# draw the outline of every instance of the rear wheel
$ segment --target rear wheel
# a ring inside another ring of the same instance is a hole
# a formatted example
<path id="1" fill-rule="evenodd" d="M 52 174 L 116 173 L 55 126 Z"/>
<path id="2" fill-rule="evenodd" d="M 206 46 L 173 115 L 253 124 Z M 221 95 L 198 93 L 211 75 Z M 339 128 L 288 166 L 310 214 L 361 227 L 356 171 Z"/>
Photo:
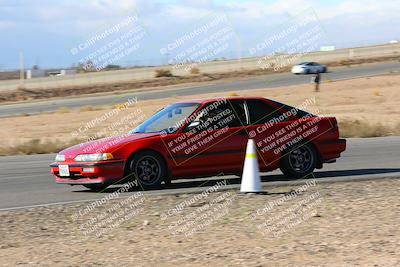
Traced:
<path id="1" fill-rule="evenodd" d="M 282 159 L 280 169 L 286 176 L 294 178 L 301 178 L 313 172 L 317 164 L 317 154 L 314 148 L 311 144 L 302 144 L 288 149 L 285 153 Z"/>
<path id="2" fill-rule="evenodd" d="M 141 151 L 134 155 L 128 163 L 127 166 L 127 173 L 132 179 L 136 179 L 138 182 L 140 187 L 144 189 L 153 189 L 161 187 L 161 183 L 167 175 L 167 169 L 166 164 L 163 158 L 159 154 L 152 151 Z"/>

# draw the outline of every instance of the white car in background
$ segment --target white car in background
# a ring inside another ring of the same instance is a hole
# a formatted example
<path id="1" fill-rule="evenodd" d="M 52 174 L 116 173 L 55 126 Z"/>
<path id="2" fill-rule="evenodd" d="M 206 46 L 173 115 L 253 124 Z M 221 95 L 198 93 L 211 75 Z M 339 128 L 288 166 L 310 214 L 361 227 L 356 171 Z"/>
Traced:
<path id="1" fill-rule="evenodd" d="M 302 74 L 319 73 L 323 73 L 327 72 L 327 67 L 324 65 L 314 62 L 305 62 L 301 63 L 292 67 L 291 72 L 294 74 Z"/>

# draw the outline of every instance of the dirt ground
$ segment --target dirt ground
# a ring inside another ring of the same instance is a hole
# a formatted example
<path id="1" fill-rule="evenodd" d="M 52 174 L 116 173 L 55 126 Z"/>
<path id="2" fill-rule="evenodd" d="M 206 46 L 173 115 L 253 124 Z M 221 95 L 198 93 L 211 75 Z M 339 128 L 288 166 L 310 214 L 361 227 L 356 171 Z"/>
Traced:
<path id="1" fill-rule="evenodd" d="M 320 93 L 315 93 L 311 84 L 293 86 L 271 89 L 270 88 L 235 92 L 235 91 L 225 93 L 221 96 L 241 95 L 246 96 L 259 96 L 273 99 L 290 105 L 299 106 L 308 99 L 315 99 L 315 103 L 304 108 L 314 113 L 321 115 L 329 115 L 337 117 L 340 125 L 341 135 L 345 137 L 366 137 L 392 135 L 400 135 L 400 96 L 398 92 L 400 85 L 400 74 L 394 74 L 387 76 L 379 76 L 353 79 L 333 82 L 326 79 L 321 85 Z M 129 105 L 127 109 L 120 109 L 118 113 L 103 120 L 99 120 L 91 127 L 86 127 L 87 123 L 98 118 L 102 118 L 115 107 L 84 107 L 77 110 L 71 110 L 61 107 L 56 113 L 14 117 L 0 119 L 1 126 L 0 131 L 3 141 L 0 146 L 0 155 L 13 154 L 23 154 L 55 152 L 71 144 L 104 136 L 114 135 L 119 132 L 124 133 L 133 128 L 142 120 L 149 117 L 163 106 L 177 101 L 220 96 L 221 92 L 211 94 L 201 94 L 194 96 L 172 96 L 166 99 L 141 101 L 137 98 L 137 103 Z M 124 127 L 111 125 L 128 120 Z"/>
<path id="2" fill-rule="evenodd" d="M 232 191 L 213 192 L 209 188 L 200 193 L 193 194 L 154 196 L 131 191 L 129 197 L 105 201 L 95 207 L 93 203 L 71 204 L 0 212 L 0 235 L 2 239 L 0 247 L 0 266 L 285 266 L 400 266 L 400 231 L 398 224 L 400 209 L 398 198 L 399 178 L 339 183 L 319 183 L 312 179 L 301 185 L 263 187 L 269 194 L 245 195 Z M 102 199 L 110 198 L 111 190 Z"/>
<path id="3" fill-rule="evenodd" d="M 22 86 L 15 90 L 5 90 L 0 96 L 0 102 L 29 101 L 33 99 L 45 99 L 57 97 L 64 97 L 88 95 L 100 93 L 119 92 L 133 89 L 137 91 L 160 87 L 176 85 L 182 84 L 199 83 L 229 79 L 247 78 L 271 73 L 284 72 L 288 72 L 291 67 L 286 67 L 276 71 L 259 69 L 232 71 L 221 73 L 200 73 L 196 75 L 182 76 L 175 76 L 170 73 L 165 77 L 161 77 L 153 79 L 138 81 L 114 83 L 112 85 L 108 84 L 92 84 L 84 86 L 67 87 L 58 85 L 53 88 L 27 89 Z M 399 61 L 399 56 L 382 57 L 364 58 L 350 60 L 336 61 L 331 62 L 327 61 L 319 62 L 327 65 L 330 68 L 340 66 L 350 66 L 383 62 Z M 9 74 L 3 75 L 0 74 L 0 79 L 5 78 L 15 77 Z M 162 68 L 158 70 L 164 70 Z"/>

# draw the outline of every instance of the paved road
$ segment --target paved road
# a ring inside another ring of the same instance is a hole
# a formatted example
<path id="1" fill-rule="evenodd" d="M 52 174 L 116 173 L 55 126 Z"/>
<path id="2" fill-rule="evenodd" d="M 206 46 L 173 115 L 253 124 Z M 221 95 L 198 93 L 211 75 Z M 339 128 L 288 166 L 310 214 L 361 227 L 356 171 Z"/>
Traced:
<path id="1" fill-rule="evenodd" d="M 72 187 L 65 185 L 56 185 L 49 173 L 49 165 L 54 157 L 53 153 L 45 155 L 21 156 L 14 156 L 0 157 L 0 210 L 27 206 L 99 199 L 109 192 L 113 192 L 112 188 L 105 193 L 92 193 L 79 186 Z M 400 177 L 400 137 L 383 137 L 381 138 L 355 139 L 348 139 L 348 147 L 336 164 L 326 164 L 324 169 L 316 171 L 315 175 L 319 182 L 365 179 L 378 179 L 384 177 Z M 169 189 L 149 191 L 146 194 L 166 194 L 186 192 L 195 192 L 203 190 L 205 180 L 210 180 L 209 185 L 215 182 L 216 177 L 192 180 L 176 180 Z M 277 184 L 293 184 L 302 180 L 286 181 L 279 171 L 263 175 L 264 187 L 267 190 Z M 231 188 L 238 188 L 240 180 L 236 177 L 226 176 Z M 132 192 L 124 194 L 128 197 Z"/>
<path id="2" fill-rule="evenodd" d="M 188 87 L 184 85 L 170 89 L 165 89 L 153 91 L 107 95 L 99 96 L 61 99 L 37 102 L 13 104 L 6 104 L 0 105 L 0 117 L 4 117 L 22 114 L 32 114 L 47 111 L 56 111 L 61 107 L 76 108 L 87 105 L 93 106 L 102 105 L 111 105 L 124 102 L 129 98 L 136 96 L 139 100 L 160 99 L 176 95 L 196 95 L 204 93 L 208 93 L 232 91 L 238 91 L 251 89 L 268 88 L 278 87 L 309 83 L 310 81 L 310 76 L 304 75 L 293 75 L 289 73 L 272 74 L 246 80 L 232 81 L 221 81 L 211 85 L 206 85 Z M 392 62 L 377 64 L 377 63 L 351 67 L 341 67 L 332 69 L 332 72 L 323 74 L 322 80 L 334 80 L 349 79 L 357 77 L 385 74 L 393 72 L 400 72 L 400 62 Z"/>

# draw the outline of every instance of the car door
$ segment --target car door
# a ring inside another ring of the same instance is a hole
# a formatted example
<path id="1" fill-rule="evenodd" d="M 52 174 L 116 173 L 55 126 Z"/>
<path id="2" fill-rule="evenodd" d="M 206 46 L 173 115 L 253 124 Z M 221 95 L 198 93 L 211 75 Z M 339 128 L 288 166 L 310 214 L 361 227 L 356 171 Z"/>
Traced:
<path id="1" fill-rule="evenodd" d="M 259 155 L 259 161 L 260 169 L 266 169 L 264 170 L 273 169 L 279 162 L 279 158 L 283 149 L 282 146 L 284 143 L 285 136 L 287 132 L 285 127 L 290 123 L 290 119 L 286 116 L 283 115 L 284 111 L 271 105 L 269 102 L 259 99 L 251 99 L 245 101 L 249 112 L 249 126 L 247 126 L 250 138 L 254 139 Z"/>
<path id="2" fill-rule="evenodd" d="M 183 131 L 182 135 L 185 135 L 186 144 L 184 151 L 177 156 L 179 164 L 177 172 L 181 174 L 188 172 L 192 175 L 223 174 L 235 172 L 239 171 L 243 162 L 245 152 L 246 144 L 248 138 L 245 127 L 248 123 L 244 104 L 244 100 L 227 100 L 221 103 L 213 102 L 207 104 L 199 111 L 197 116 L 193 120 Z"/>
<path id="3" fill-rule="evenodd" d="M 320 69 L 320 65 L 317 63 L 313 62 L 311 63 L 312 73 L 316 73 L 321 72 Z"/>
<path id="4" fill-rule="evenodd" d="M 310 62 L 306 64 L 307 68 L 309 73 L 314 73 L 315 71 L 314 66 L 312 62 Z"/>
<path id="5" fill-rule="evenodd" d="M 306 74 L 312 72 L 312 67 L 310 63 L 306 63 L 305 62 L 304 67 L 306 71 Z"/>

